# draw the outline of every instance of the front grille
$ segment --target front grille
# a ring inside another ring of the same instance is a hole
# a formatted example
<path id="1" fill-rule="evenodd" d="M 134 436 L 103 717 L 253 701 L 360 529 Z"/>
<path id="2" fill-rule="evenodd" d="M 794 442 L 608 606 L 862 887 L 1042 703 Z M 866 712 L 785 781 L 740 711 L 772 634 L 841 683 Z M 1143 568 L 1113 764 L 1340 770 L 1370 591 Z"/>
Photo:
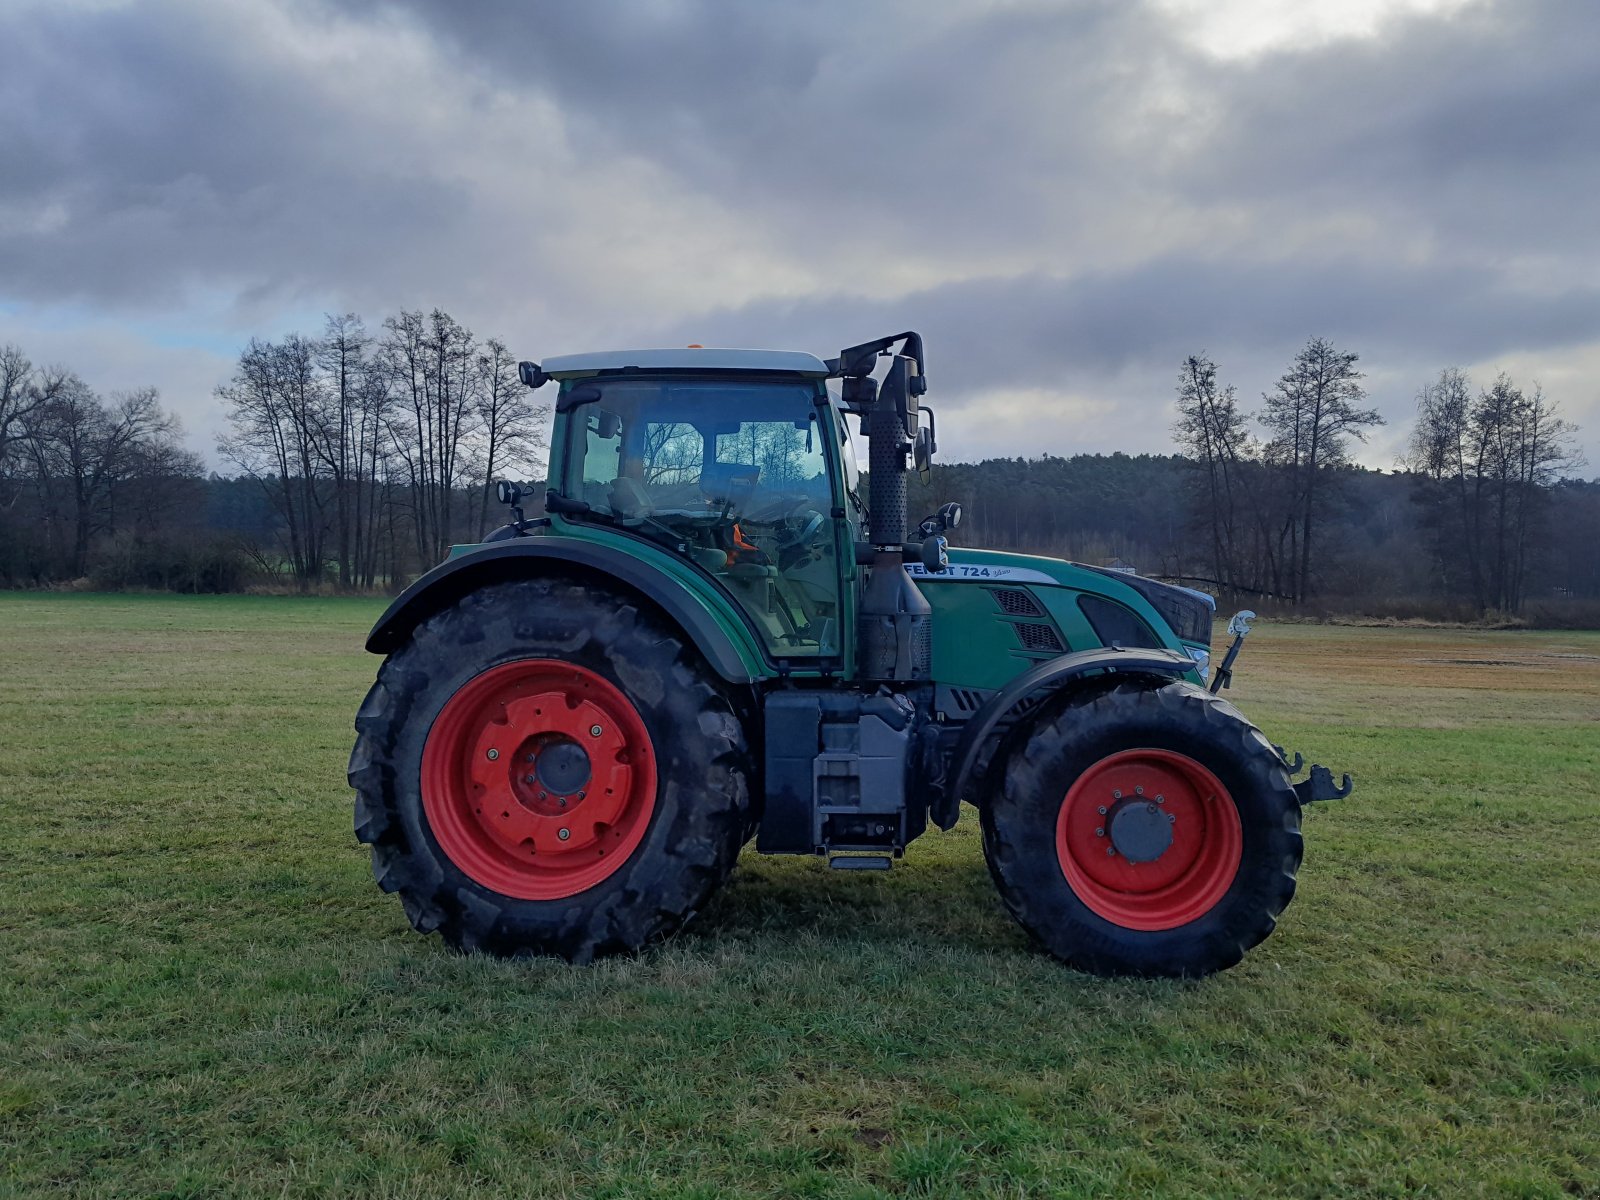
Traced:
<path id="1" fill-rule="evenodd" d="M 1050 625 L 1019 622 L 1013 623 L 1024 649 L 1036 652 L 1061 653 L 1064 648 L 1054 629 Z"/>
<path id="2" fill-rule="evenodd" d="M 1013 616 L 1039 617 L 1044 615 L 1037 603 L 1026 590 L 1012 588 L 995 588 L 989 589 L 1004 613 Z"/>

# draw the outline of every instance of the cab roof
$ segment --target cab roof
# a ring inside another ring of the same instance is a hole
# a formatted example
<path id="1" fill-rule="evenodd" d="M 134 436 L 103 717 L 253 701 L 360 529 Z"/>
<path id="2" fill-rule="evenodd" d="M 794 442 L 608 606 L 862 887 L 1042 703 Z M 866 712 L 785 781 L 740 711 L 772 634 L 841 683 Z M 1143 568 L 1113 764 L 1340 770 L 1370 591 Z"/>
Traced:
<path id="1" fill-rule="evenodd" d="M 660 349 L 618 350 L 557 356 L 546 359 L 540 366 L 548 377 L 564 379 L 628 370 L 687 370 L 777 372 L 815 378 L 828 378 L 829 370 L 822 360 L 806 352 L 729 348 L 664 348 Z"/>

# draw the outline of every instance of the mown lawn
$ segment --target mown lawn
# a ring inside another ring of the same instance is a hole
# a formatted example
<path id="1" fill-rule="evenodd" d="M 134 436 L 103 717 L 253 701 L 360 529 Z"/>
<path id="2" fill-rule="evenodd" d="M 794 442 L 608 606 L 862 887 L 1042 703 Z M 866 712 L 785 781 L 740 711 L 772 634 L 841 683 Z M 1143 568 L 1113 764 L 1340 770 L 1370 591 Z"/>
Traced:
<path id="1" fill-rule="evenodd" d="M 372 886 L 343 779 L 352 715 L 376 665 L 359 647 L 378 605 L 367 601 L 0 596 L 0 1195 L 524 1196 L 1600 1195 L 1600 634 L 1497 634 L 1263 626 L 1248 647 L 1233 696 L 1276 740 L 1359 775 L 1358 798 L 1309 813 L 1301 892 L 1274 936 L 1231 973 L 1199 984 L 1111 982 L 1076 975 L 1032 950 L 993 897 L 973 823 L 924 838 L 888 876 L 831 873 L 815 862 L 744 859 L 731 887 L 686 935 L 639 958 L 586 968 L 464 959 L 409 931 L 397 902 Z"/>

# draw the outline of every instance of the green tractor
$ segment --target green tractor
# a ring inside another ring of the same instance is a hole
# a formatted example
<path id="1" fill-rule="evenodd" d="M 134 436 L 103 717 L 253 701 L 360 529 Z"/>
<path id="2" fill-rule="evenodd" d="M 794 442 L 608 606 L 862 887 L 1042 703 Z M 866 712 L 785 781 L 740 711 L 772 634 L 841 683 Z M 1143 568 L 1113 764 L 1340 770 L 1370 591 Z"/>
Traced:
<path id="1" fill-rule="evenodd" d="M 908 471 L 927 473 L 935 448 L 921 337 L 907 332 L 852 347 L 830 361 L 795 352 L 687 348 L 567 356 L 519 366 L 528 387 L 558 382 L 545 517 L 525 520 L 520 504 L 532 485 L 499 484 L 513 521 L 424 575 L 389 607 L 366 641 L 385 660 L 359 713 L 348 779 L 357 792 L 355 826 L 383 890 L 398 892 L 411 923 L 462 950 L 505 956 L 554 954 L 575 962 L 636 949 L 683 926 L 726 879 L 752 836 L 760 853 L 821 856 L 835 869 L 885 870 L 930 823 L 950 830 L 965 800 L 978 810 L 986 859 L 1005 906 L 1048 951 L 1080 969 L 1105 974 L 1200 976 L 1230 966 L 1268 935 L 1296 889 L 1302 804 L 1348 793 L 1321 766 L 1296 785 L 1299 768 L 1222 698 L 1249 614 L 1206 689 L 1214 603 L 1203 593 L 1066 561 L 947 546 L 960 507 L 948 504 L 908 531 Z M 870 467 L 864 491 L 848 416 L 860 422 Z"/>

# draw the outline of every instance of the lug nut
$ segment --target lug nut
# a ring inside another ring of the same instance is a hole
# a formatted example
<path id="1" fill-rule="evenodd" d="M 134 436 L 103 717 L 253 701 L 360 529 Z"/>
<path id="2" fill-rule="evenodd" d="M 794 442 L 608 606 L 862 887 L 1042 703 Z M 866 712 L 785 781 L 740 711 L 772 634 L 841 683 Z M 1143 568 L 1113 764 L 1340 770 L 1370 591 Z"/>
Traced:
<path id="1" fill-rule="evenodd" d="M 1164 803 L 1164 795 L 1158 793 L 1155 799 L 1156 803 L 1159 804 Z"/>
<path id="2" fill-rule="evenodd" d="M 527 774 L 524 778 L 524 782 L 530 785 L 536 783 L 536 776 L 532 774 Z"/>
<path id="3" fill-rule="evenodd" d="M 1153 803 L 1147 805 L 1147 812 L 1153 814 L 1158 812 L 1157 806 Z"/>
<path id="4" fill-rule="evenodd" d="M 538 795 L 538 800 L 543 801 L 547 799 L 547 794 L 541 790 Z"/>
<path id="5" fill-rule="evenodd" d="M 1141 796 L 1145 793 L 1141 784 L 1135 788 L 1135 794 Z"/>
<path id="6" fill-rule="evenodd" d="M 1095 837 L 1105 837 L 1105 831 L 1103 827 L 1097 827 L 1095 831 Z"/>
<path id="7" fill-rule="evenodd" d="M 499 756 L 498 750 L 494 748 L 489 748 L 486 753 L 486 757 L 491 761 L 497 760 Z"/>
<path id="8" fill-rule="evenodd" d="M 1120 789 L 1114 789 L 1112 793 L 1113 799 L 1122 799 L 1122 793 Z"/>
<path id="9" fill-rule="evenodd" d="M 1169 823 L 1175 823 L 1175 814 L 1169 813 L 1167 814 Z"/>
<path id="10" fill-rule="evenodd" d="M 603 731 L 602 727 L 597 724 L 591 726 L 589 731 L 591 736 L 597 738 L 601 736 Z"/>
<path id="11" fill-rule="evenodd" d="M 570 839 L 570 831 L 566 828 L 561 828 L 558 832 L 558 838 L 563 841 Z"/>
<path id="12" fill-rule="evenodd" d="M 1114 856 L 1116 852 L 1114 847 L 1108 846 L 1107 853 L 1108 856 Z"/>

